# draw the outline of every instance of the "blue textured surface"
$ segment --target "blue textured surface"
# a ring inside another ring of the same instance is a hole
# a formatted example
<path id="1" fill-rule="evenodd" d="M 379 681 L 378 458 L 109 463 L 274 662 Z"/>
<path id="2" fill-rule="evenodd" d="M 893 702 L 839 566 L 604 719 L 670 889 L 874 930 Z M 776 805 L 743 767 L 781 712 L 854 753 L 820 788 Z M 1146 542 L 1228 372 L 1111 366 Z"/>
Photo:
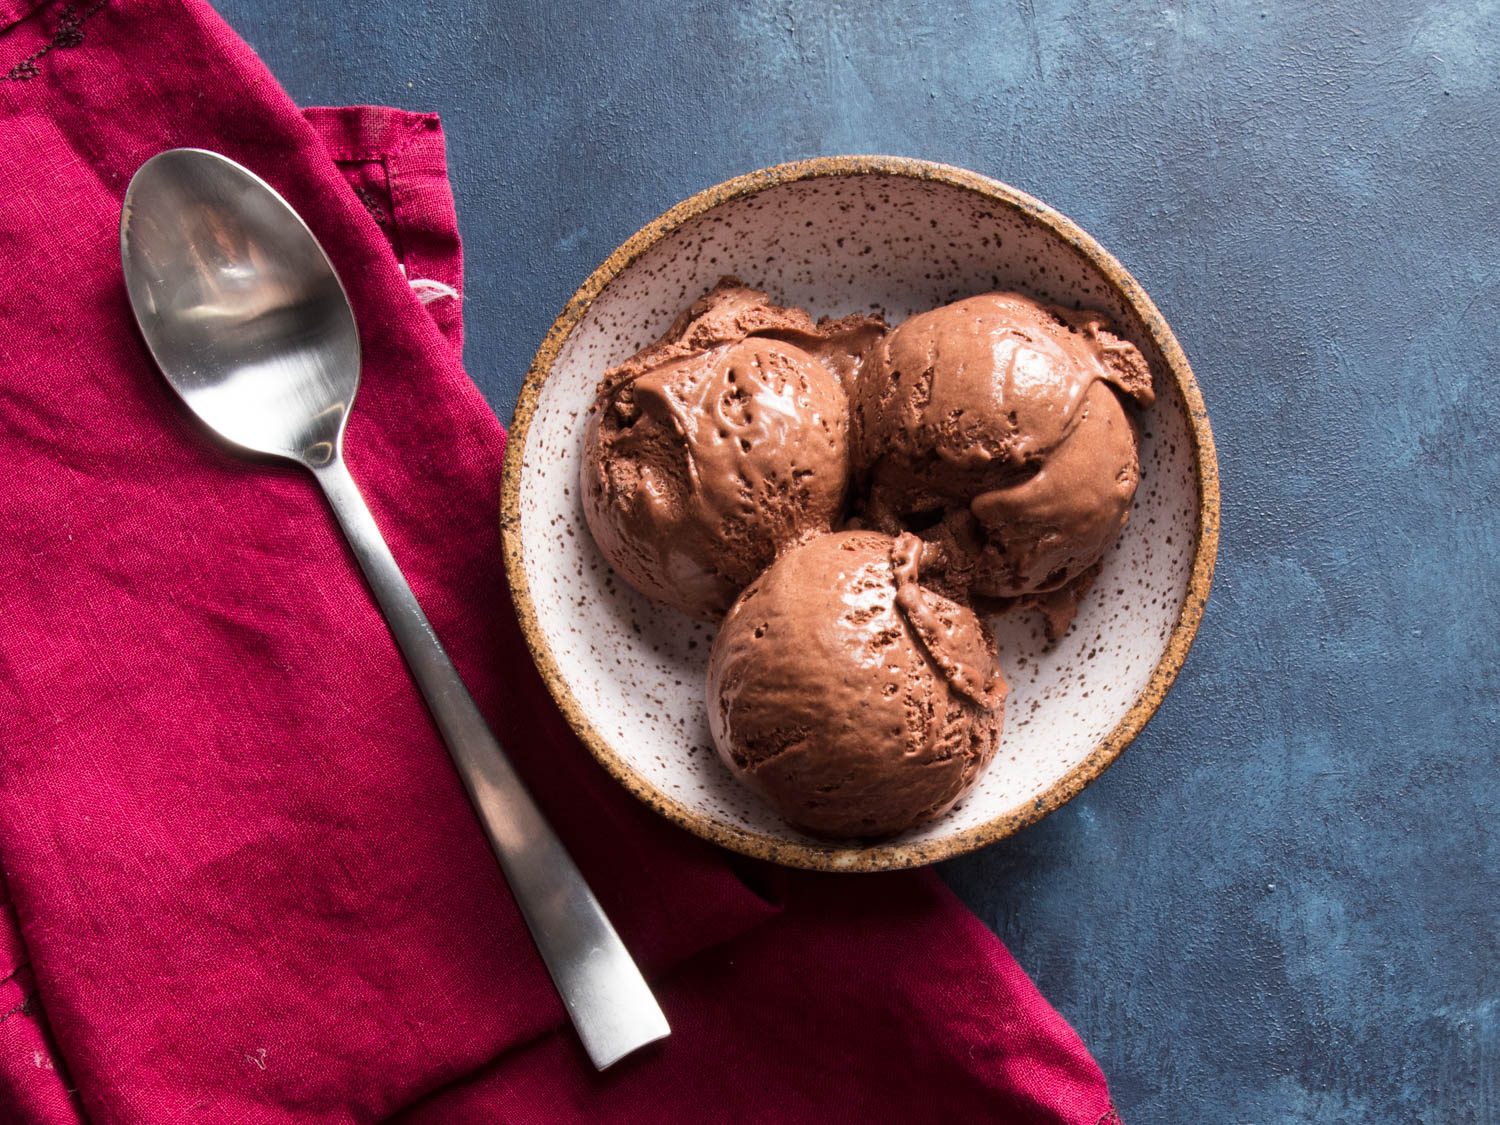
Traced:
<path id="1" fill-rule="evenodd" d="M 944 870 L 1097 1052 L 1128 1122 L 1487 1122 L 1500 1120 L 1500 669 L 1500 390 L 1500 9 L 1496 5 L 1021 3 L 1014 8 L 951 2 L 903 12 L 873 0 L 724 3 L 366 3 L 354 9 L 222 0 L 221 8 L 302 103 L 386 102 L 443 113 L 467 251 L 468 368 L 507 418 L 534 348 L 572 289 L 628 234 L 688 193 L 753 167 L 820 153 L 885 152 L 941 159 L 1009 180 L 1075 218 L 1126 263 L 1162 307 L 1193 362 L 1216 426 L 1224 483 L 1224 539 L 1214 597 L 1182 679 L 1142 738 L 1095 786 L 1040 826 Z"/>

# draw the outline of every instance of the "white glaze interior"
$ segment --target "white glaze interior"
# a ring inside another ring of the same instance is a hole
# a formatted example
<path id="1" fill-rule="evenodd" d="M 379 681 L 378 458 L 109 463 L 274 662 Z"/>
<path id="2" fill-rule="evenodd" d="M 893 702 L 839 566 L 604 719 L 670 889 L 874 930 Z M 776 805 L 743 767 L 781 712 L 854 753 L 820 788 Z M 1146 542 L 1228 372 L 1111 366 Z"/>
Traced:
<path id="1" fill-rule="evenodd" d="M 817 316 L 877 310 L 894 323 L 915 311 L 994 288 L 1016 288 L 1052 302 L 1102 310 L 1143 349 L 1155 372 L 1158 404 L 1144 416 L 1143 477 L 1131 522 L 1067 636 L 1049 650 L 1029 615 L 995 619 L 1001 659 L 1011 689 L 1000 752 L 976 788 L 950 816 L 891 842 L 938 841 L 1026 806 L 1080 763 L 1124 717 L 1146 685 L 1179 615 L 1191 566 L 1198 501 L 1185 406 L 1144 326 L 1079 252 L 1031 217 L 951 184 L 890 175 L 860 175 L 796 181 L 726 202 L 671 233 L 609 284 L 565 343 L 544 386 L 528 433 L 521 470 L 520 515 L 524 562 L 537 621 L 579 707 L 602 738 L 662 795 L 718 822 L 773 841 L 810 843 L 734 782 L 713 753 L 707 726 L 702 684 L 713 628 L 652 604 L 616 579 L 591 542 L 578 502 L 578 479 L 583 418 L 601 372 L 659 335 L 680 309 L 727 272 Z"/>

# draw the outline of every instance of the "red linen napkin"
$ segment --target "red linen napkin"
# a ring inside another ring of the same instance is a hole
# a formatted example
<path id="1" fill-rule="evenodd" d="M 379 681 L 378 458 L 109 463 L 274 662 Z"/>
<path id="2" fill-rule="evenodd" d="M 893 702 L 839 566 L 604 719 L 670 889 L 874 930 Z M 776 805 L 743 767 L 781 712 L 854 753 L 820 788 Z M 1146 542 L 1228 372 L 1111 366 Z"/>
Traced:
<path id="1" fill-rule="evenodd" d="M 1099 1122 L 1113 1114 L 1098 1067 L 1001 946 L 930 874 L 827 878 L 742 863 L 665 824 L 612 783 L 573 739 L 533 671 L 514 623 L 501 572 L 496 496 L 504 432 L 460 366 L 460 256 L 437 118 L 376 108 L 298 111 L 249 49 L 201 2 L 0 3 L 0 746 L 0 1121 L 314 1121 L 969 1120 Z M 130 175 L 152 153 L 181 144 L 217 149 L 259 171 L 302 213 L 332 255 L 354 302 L 366 358 L 347 445 L 351 470 L 459 670 L 658 990 L 675 1034 L 599 1076 L 578 1048 L 420 698 L 312 480 L 296 467 L 247 461 L 215 444 L 154 371 L 127 308 L 117 253 L 120 200 Z"/>

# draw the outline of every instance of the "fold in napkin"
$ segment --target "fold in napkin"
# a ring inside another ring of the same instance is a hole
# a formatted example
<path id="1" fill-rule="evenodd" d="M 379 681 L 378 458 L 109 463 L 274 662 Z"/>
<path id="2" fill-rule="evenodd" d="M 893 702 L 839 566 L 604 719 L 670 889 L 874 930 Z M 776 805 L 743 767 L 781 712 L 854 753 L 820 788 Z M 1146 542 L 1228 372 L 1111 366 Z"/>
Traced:
<path id="1" fill-rule="evenodd" d="M 614 785 L 570 735 L 531 666 L 512 617 L 501 570 L 495 498 L 505 434 L 460 365 L 462 267 L 437 118 L 377 108 L 298 110 L 247 47 L 203 3 L 130 0 L 41 5 L 0 1 L 0 589 L 0 1121 L 294 1121 L 987 1120 L 1101 1122 L 1113 1114 L 1099 1068 L 998 942 L 931 874 L 821 877 L 740 862 L 665 824 Z M 218 149 L 266 176 L 304 216 L 332 255 L 356 308 L 366 358 L 347 443 L 350 467 L 454 662 L 657 988 L 675 1035 L 599 1076 L 578 1047 L 424 707 L 312 480 L 293 466 L 249 463 L 212 442 L 152 368 L 126 306 L 117 250 L 120 203 L 130 173 L 156 151 L 181 144 Z"/>

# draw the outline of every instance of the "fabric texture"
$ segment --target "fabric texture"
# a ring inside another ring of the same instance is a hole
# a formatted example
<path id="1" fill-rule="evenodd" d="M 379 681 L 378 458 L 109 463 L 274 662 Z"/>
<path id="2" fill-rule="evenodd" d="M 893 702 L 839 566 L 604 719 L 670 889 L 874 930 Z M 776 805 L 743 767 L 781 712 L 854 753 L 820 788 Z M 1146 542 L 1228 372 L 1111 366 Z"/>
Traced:
<path id="1" fill-rule="evenodd" d="M 1080 1042 L 997 941 L 930 873 L 834 878 L 772 869 L 721 853 L 660 820 L 611 782 L 570 734 L 531 665 L 513 619 L 500 562 L 496 497 L 505 433 L 461 367 L 462 263 L 437 118 L 376 107 L 298 110 L 246 45 L 197 0 L 89 0 L 88 4 L 0 4 L 0 525 L 0 868 L 0 1121 L 304 1121 L 981 1120 L 1096 1123 L 1111 1111 L 1104 1079 Z M 360 326 L 365 366 L 345 445 L 351 470 L 457 668 L 657 989 L 675 1034 L 600 1076 L 578 1047 L 415 687 L 312 479 L 295 466 L 247 460 L 214 442 L 157 374 L 134 328 L 119 272 L 119 206 L 131 173 L 150 155 L 174 145 L 214 148 L 258 171 L 284 194 L 322 240 L 347 286 Z"/>

